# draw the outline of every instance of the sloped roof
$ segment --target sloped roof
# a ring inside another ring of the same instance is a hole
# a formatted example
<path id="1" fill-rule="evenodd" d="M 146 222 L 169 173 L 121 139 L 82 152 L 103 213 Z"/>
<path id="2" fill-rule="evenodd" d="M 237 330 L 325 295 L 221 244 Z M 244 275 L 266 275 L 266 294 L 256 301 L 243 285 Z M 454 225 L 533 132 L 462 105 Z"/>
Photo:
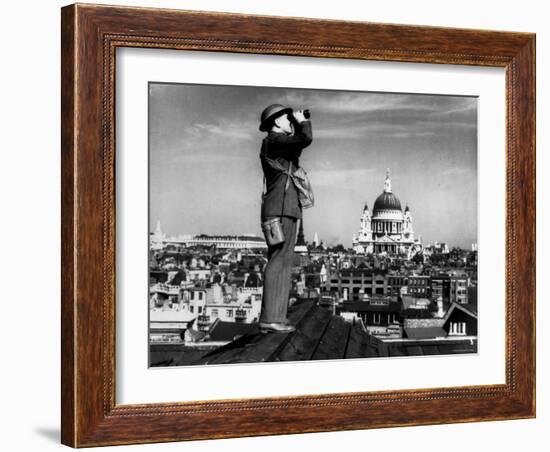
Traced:
<path id="1" fill-rule="evenodd" d="M 417 328 L 438 327 L 442 327 L 444 323 L 444 319 L 440 318 L 426 318 L 424 319 L 415 318 L 411 319 L 404 319 L 404 328 Z"/>
<path id="2" fill-rule="evenodd" d="M 474 318 L 477 319 L 477 314 L 474 313 L 468 309 L 464 306 L 455 302 L 454 301 L 451 305 L 444 318 L 444 320 L 445 324 L 454 311 L 456 309 L 457 309 Z"/>

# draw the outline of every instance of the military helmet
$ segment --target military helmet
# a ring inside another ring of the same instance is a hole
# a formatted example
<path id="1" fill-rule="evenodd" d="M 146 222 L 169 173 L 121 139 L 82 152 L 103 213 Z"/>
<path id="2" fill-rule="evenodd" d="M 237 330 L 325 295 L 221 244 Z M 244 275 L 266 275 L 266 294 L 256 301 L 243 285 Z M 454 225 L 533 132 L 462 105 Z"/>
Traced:
<path id="1" fill-rule="evenodd" d="M 284 106 L 280 104 L 272 104 L 267 107 L 263 110 L 261 114 L 259 130 L 264 132 L 268 131 L 272 124 L 273 120 L 280 116 L 284 114 L 292 113 L 292 109 Z"/>

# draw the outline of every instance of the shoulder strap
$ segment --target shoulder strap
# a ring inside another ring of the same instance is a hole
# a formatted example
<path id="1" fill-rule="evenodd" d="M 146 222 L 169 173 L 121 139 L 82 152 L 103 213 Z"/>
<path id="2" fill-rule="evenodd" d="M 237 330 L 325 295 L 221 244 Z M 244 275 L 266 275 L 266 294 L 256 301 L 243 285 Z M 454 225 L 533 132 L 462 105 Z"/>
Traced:
<path id="1" fill-rule="evenodd" d="M 284 192 L 283 197 L 282 207 L 281 210 L 281 219 L 282 219 L 284 211 L 285 200 L 286 198 L 286 194 L 288 190 L 290 182 L 292 162 L 289 160 L 288 168 L 286 172 L 287 176 Z"/>
<path id="2" fill-rule="evenodd" d="M 288 190 L 290 182 L 291 174 L 292 162 L 289 160 L 288 168 L 286 172 L 287 174 L 287 176 L 285 188 L 285 192 Z"/>

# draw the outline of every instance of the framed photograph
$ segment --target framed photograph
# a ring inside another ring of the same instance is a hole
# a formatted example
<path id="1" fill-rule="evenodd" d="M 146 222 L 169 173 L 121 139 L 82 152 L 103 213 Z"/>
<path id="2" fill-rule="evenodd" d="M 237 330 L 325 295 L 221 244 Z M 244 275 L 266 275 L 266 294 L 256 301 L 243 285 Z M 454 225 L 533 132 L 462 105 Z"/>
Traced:
<path id="1" fill-rule="evenodd" d="M 534 34 L 76 4 L 62 10 L 62 443 L 79 447 L 524 418 L 535 417 L 535 38 Z"/>

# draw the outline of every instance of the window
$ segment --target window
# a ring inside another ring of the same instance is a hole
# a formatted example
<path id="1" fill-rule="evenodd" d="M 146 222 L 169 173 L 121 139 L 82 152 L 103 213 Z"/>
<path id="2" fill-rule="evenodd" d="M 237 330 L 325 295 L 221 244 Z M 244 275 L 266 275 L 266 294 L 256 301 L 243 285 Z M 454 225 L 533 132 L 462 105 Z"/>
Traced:
<path id="1" fill-rule="evenodd" d="M 198 306 L 198 314 L 201 314 L 202 312 L 202 307 L 200 306 Z"/>
<path id="2" fill-rule="evenodd" d="M 226 317 L 229 318 L 233 318 L 233 311 L 232 309 L 228 309 L 226 312 Z"/>
<path id="3" fill-rule="evenodd" d="M 466 322 L 451 322 L 450 324 L 449 335 L 466 335 Z"/>
<path id="4" fill-rule="evenodd" d="M 373 323 L 376 324 L 380 324 L 381 318 L 381 317 L 380 313 L 373 313 Z"/>
<path id="5" fill-rule="evenodd" d="M 190 308 L 190 312 L 193 313 L 194 313 L 194 306 L 191 305 Z"/>
<path id="6" fill-rule="evenodd" d="M 219 313 L 218 309 L 212 309 L 212 312 L 211 313 L 212 317 L 218 317 Z"/>

